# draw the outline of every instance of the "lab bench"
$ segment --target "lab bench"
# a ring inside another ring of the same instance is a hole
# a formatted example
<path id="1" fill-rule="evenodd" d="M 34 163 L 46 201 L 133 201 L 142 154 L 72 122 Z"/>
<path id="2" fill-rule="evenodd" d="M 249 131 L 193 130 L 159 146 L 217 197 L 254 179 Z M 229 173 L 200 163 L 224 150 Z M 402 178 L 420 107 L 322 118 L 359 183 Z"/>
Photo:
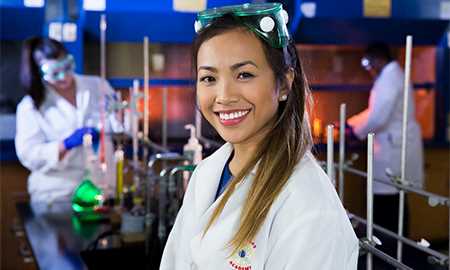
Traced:
<path id="1" fill-rule="evenodd" d="M 146 257 L 144 242 L 124 243 L 117 227 L 106 215 L 104 219 L 93 221 L 82 221 L 73 214 L 70 202 L 56 202 L 51 204 L 43 203 L 32 203 L 27 201 L 16 203 L 17 214 L 23 229 L 16 228 L 15 234 L 23 234 L 26 238 L 28 244 L 20 245 L 20 251 L 25 259 L 35 262 L 38 269 L 65 269 L 69 270 L 94 269 L 157 269 L 159 265 L 160 249 L 155 247 L 156 241 L 151 242 L 156 251 Z"/>

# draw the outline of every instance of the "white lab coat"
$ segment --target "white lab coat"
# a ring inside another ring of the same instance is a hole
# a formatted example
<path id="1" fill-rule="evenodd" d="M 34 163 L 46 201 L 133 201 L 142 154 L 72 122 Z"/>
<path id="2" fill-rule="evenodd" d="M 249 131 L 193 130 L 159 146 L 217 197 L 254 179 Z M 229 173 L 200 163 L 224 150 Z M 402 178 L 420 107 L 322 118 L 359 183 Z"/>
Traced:
<path id="1" fill-rule="evenodd" d="M 206 235 L 202 238 L 203 231 L 211 215 L 219 200 L 214 201 L 222 170 L 232 151 L 232 145 L 228 143 L 198 165 L 190 180 L 183 203 L 165 247 L 160 268 L 162 270 L 208 269 L 221 270 L 239 269 L 266 270 L 280 269 L 325 270 L 329 269 L 352 270 L 357 268 L 358 242 L 345 211 L 329 179 L 317 163 L 309 151 L 296 168 L 286 185 L 272 205 L 265 221 L 253 241 L 245 246 L 246 255 L 242 258 L 237 253 L 229 257 L 231 250 L 226 246 L 239 226 L 241 210 L 256 171 L 254 170 L 237 186 L 218 219 L 210 228 Z"/>
<path id="2" fill-rule="evenodd" d="M 385 66 L 378 77 L 375 81 L 372 89 L 370 95 L 368 108 L 362 112 L 350 118 L 348 122 L 353 128 L 356 136 L 361 139 L 365 139 L 370 132 L 375 133 L 374 144 L 374 179 L 390 180 L 389 176 L 385 173 L 388 167 L 394 175 L 400 176 L 401 172 L 401 154 L 402 132 L 403 106 L 403 96 L 404 74 L 401 68 L 397 62 L 393 61 Z M 423 166 L 423 151 L 421 131 L 415 117 L 415 105 L 411 87 L 408 93 L 408 114 L 406 152 L 406 179 L 410 181 L 415 185 L 419 187 L 423 186 L 424 177 Z M 375 181 L 373 188 L 375 194 L 395 194 L 399 191 L 394 187 L 380 183 Z"/>
<path id="3" fill-rule="evenodd" d="M 16 132 L 15 143 L 17 155 L 22 164 L 31 171 L 28 181 L 28 191 L 33 201 L 50 203 L 56 200 L 65 200 L 69 199 L 76 186 L 81 182 L 85 167 L 85 163 L 83 147 L 77 147 L 70 150 L 63 159 L 59 160 L 58 145 L 78 128 L 85 126 L 93 126 L 97 127 L 100 122 L 100 104 L 102 89 L 109 95 L 114 92 L 108 83 L 98 77 L 92 76 L 74 75 L 76 84 L 76 108 L 51 88 L 47 86 L 45 99 L 39 110 L 36 109 L 30 96 L 25 96 L 18 105 L 16 115 Z M 97 182 L 102 188 L 112 189 L 114 184 L 115 167 L 112 163 L 113 152 L 111 138 L 107 135 L 105 142 L 106 146 L 107 176 L 103 178 L 102 182 Z M 113 115 L 107 117 L 105 132 L 113 130 L 118 131 L 122 128 Z"/>

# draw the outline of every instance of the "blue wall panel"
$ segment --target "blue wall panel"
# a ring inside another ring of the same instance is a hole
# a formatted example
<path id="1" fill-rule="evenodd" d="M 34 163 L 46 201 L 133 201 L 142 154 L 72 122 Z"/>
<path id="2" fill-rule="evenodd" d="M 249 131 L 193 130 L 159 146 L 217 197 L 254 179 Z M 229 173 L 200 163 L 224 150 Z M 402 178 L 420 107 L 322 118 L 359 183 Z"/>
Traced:
<path id="1" fill-rule="evenodd" d="M 154 42 L 173 43 L 191 43 L 195 34 L 194 30 L 195 12 L 177 12 L 173 11 L 172 1 L 162 0 L 151 1 L 139 0 L 130 1 L 110 0 L 107 4 L 105 13 L 107 18 L 107 41 L 122 41 L 141 42 L 144 36 L 149 36 L 150 40 Z M 86 21 L 86 29 L 89 34 L 97 38 L 99 37 L 99 21 L 101 12 L 86 11 L 85 13 Z M 234 4 L 239 4 L 249 2 L 244 0 L 218 0 L 214 1 L 208 1 L 208 8 L 218 6 Z"/>
<path id="2" fill-rule="evenodd" d="M 43 30 L 45 16 L 43 8 L 28 8 L 8 7 L 2 6 L 0 9 L 0 39 L 5 40 L 22 40 L 33 35 L 40 35 Z"/>

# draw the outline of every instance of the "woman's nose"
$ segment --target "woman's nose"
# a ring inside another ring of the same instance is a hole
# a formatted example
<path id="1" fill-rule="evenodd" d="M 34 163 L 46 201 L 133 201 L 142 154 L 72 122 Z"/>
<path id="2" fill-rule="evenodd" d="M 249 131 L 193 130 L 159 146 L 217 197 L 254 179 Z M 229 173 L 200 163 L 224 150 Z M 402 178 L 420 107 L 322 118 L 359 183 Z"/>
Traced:
<path id="1" fill-rule="evenodd" d="M 216 98 L 216 102 L 223 105 L 226 105 L 237 102 L 239 99 L 238 95 L 235 92 L 232 83 L 225 81 L 218 85 L 218 89 Z"/>

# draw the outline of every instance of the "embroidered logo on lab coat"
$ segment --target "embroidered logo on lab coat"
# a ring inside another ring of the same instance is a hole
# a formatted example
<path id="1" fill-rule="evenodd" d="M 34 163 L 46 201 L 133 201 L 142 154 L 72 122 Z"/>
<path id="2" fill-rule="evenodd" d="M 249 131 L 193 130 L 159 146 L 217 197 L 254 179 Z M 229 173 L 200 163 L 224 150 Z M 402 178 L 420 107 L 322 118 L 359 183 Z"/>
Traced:
<path id="1" fill-rule="evenodd" d="M 232 268 L 232 269 L 239 270 L 251 270 L 252 268 L 251 263 L 254 256 L 254 253 L 256 248 L 256 244 L 253 242 L 249 242 L 248 244 L 241 249 L 236 252 L 238 253 L 233 254 L 229 262 L 229 263 Z"/>

